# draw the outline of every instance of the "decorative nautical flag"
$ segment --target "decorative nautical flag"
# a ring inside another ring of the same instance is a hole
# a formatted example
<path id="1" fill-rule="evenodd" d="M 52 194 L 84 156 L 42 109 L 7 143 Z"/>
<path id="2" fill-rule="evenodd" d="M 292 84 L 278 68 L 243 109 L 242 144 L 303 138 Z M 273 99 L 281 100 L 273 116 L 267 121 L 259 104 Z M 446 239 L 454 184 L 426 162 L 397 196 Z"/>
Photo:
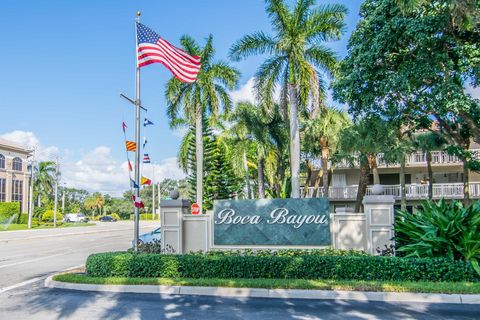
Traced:
<path id="1" fill-rule="evenodd" d="M 146 118 L 144 120 L 144 125 L 143 123 L 144 127 L 148 125 L 154 125 L 154 123 Z"/>
<path id="2" fill-rule="evenodd" d="M 138 189 L 139 187 L 138 183 L 137 185 L 136 182 L 132 179 L 130 179 L 133 187 L 134 188 Z"/>
<path id="3" fill-rule="evenodd" d="M 153 182 L 149 179 L 143 176 L 141 178 L 141 185 L 151 185 L 152 183 Z"/>
<path id="4" fill-rule="evenodd" d="M 174 76 L 182 82 L 191 83 L 195 82 L 201 65 L 201 59 L 197 56 L 191 56 L 185 51 L 172 45 L 149 28 L 142 24 L 137 22 L 138 59 L 138 67 L 142 67 L 157 62 L 162 64 L 171 71 Z"/>
<path id="5" fill-rule="evenodd" d="M 148 154 L 144 154 L 143 163 L 151 163 L 150 160 L 149 156 Z"/>
<path id="6" fill-rule="evenodd" d="M 122 129 L 125 134 L 126 130 L 127 126 L 125 122 L 122 122 Z"/>
<path id="7" fill-rule="evenodd" d="M 127 151 L 136 151 L 136 143 L 131 141 L 126 141 L 126 147 Z"/>
<path id="8" fill-rule="evenodd" d="M 130 173 L 132 170 L 133 172 L 133 168 L 131 163 L 129 159 L 128 160 L 128 164 Z"/>
<path id="9" fill-rule="evenodd" d="M 144 149 L 147 143 L 147 140 L 145 136 L 143 139 L 143 147 Z"/>
<path id="10" fill-rule="evenodd" d="M 134 203 L 135 207 L 140 208 L 144 208 L 144 205 L 142 201 L 141 202 L 141 197 L 137 197 L 134 195 L 132 195 L 132 199 Z"/>

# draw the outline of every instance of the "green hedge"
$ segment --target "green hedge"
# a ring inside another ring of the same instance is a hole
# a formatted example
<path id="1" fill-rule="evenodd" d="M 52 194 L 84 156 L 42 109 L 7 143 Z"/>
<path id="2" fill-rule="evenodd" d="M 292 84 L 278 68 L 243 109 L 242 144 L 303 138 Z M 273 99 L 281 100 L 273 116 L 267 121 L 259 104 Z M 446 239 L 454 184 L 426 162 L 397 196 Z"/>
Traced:
<path id="1" fill-rule="evenodd" d="M 152 220 L 152 214 L 150 213 L 146 214 L 140 214 L 139 216 L 140 220 Z M 134 220 L 134 216 L 132 213 L 130 216 L 130 220 Z"/>
<path id="2" fill-rule="evenodd" d="M 139 254 L 119 252 L 94 254 L 89 256 L 86 263 L 86 271 L 89 276 L 104 277 L 116 276 L 121 277 L 213 278 L 267 278 L 312 279 L 369 280 L 392 281 L 480 281 L 480 277 L 467 262 L 459 261 L 453 261 L 442 259 L 422 259 L 374 256 L 324 256 L 318 255 L 296 256 L 231 256 L 188 254 L 184 255 Z"/>
<path id="3" fill-rule="evenodd" d="M 0 222 L 7 220 L 9 220 L 12 216 L 21 214 L 20 213 L 20 203 L 18 202 L 1 202 L 0 205 Z"/>
<path id="4" fill-rule="evenodd" d="M 26 213 L 22 213 L 19 218 L 18 221 L 19 224 L 28 224 L 28 214 Z"/>

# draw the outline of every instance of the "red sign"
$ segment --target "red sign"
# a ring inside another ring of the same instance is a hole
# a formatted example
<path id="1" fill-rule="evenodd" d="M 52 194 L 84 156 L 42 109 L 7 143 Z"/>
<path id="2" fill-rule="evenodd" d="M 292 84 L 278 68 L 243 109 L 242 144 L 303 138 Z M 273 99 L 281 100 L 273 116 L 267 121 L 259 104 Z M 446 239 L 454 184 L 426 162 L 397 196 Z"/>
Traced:
<path id="1" fill-rule="evenodd" d="M 193 203 L 191 206 L 191 214 L 200 214 L 200 207 L 197 203 Z"/>

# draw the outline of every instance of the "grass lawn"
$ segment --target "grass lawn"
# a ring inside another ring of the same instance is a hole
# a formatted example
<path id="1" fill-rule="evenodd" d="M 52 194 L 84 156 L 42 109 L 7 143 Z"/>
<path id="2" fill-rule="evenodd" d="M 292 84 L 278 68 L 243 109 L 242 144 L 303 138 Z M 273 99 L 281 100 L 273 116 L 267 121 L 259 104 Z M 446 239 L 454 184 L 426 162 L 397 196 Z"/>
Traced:
<path id="1" fill-rule="evenodd" d="M 0 231 L 4 231 L 23 230 L 27 230 L 28 228 L 27 224 L 11 224 L 7 226 L 3 225 L 0 225 Z M 63 224 L 57 226 L 57 228 L 76 227 L 95 226 L 95 224 L 93 223 L 61 223 Z M 53 225 L 49 224 L 47 225 L 39 225 L 31 228 L 34 229 L 42 229 L 53 228 Z"/>
<path id="2" fill-rule="evenodd" d="M 53 279 L 57 281 L 78 283 L 95 284 L 134 285 L 172 285 L 195 286 L 234 287 L 240 288 L 244 287 L 251 288 L 284 289 L 306 289 L 329 290 L 366 291 L 393 292 L 443 293 L 470 294 L 480 294 L 480 282 L 476 283 L 468 282 L 419 282 L 367 281 L 329 280 L 282 279 L 188 279 L 166 278 L 143 278 L 109 277 L 105 278 L 97 277 L 92 277 L 77 273 L 66 273 L 53 276 Z"/>

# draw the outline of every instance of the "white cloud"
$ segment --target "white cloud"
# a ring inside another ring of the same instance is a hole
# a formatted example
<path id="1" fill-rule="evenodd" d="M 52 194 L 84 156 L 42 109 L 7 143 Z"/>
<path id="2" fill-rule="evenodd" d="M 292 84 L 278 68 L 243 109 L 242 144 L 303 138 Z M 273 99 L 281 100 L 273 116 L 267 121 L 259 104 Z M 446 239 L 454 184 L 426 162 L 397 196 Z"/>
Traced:
<path id="1" fill-rule="evenodd" d="M 254 103 L 255 102 L 254 85 L 254 78 L 250 78 L 247 82 L 238 89 L 231 92 L 230 91 L 230 95 L 234 104 L 235 104 L 242 101 L 246 101 Z"/>
<path id="2" fill-rule="evenodd" d="M 62 174 L 61 181 L 69 187 L 85 189 L 91 192 L 98 191 L 104 193 L 108 193 L 113 196 L 121 196 L 123 192 L 129 188 L 129 176 L 128 163 L 124 161 L 117 161 L 114 157 L 110 148 L 106 146 L 99 146 L 90 151 L 77 155 L 77 160 L 71 160 L 76 155 L 69 149 L 61 150 L 54 146 L 43 146 L 33 132 L 21 131 L 18 130 L 0 135 L 0 138 L 11 141 L 22 146 L 30 148 L 36 147 L 37 161 L 53 160 L 57 154 L 60 158 L 60 170 Z M 173 157 L 162 160 L 160 164 L 145 164 L 143 170 L 143 175 L 151 179 L 159 181 L 165 178 L 170 178 L 177 179 L 184 178 L 184 174 L 177 164 L 177 158 Z"/>
<path id="3" fill-rule="evenodd" d="M 472 95 L 472 97 L 479 99 L 480 99 L 480 85 L 479 87 L 475 87 L 469 86 L 466 88 L 466 92 Z"/>
<path id="4" fill-rule="evenodd" d="M 0 135 L 0 138 L 10 141 L 29 149 L 35 149 L 35 155 L 37 159 L 41 161 L 52 160 L 59 154 L 59 150 L 57 147 L 53 146 L 46 147 L 41 145 L 39 140 L 33 132 L 27 131 L 16 130 L 11 132 L 5 133 Z"/>

